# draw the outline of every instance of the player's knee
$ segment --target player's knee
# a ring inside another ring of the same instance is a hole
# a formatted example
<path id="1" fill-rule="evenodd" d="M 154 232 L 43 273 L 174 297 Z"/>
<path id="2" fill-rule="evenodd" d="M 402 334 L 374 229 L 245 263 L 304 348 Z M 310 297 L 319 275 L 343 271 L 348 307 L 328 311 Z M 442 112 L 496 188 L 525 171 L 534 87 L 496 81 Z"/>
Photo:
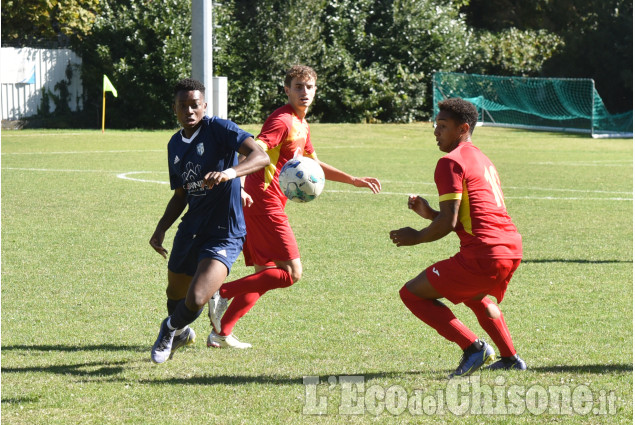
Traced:
<path id="1" fill-rule="evenodd" d="M 491 303 L 486 308 L 486 312 L 488 316 L 492 319 L 496 320 L 500 317 L 501 313 L 500 309 L 495 304 Z"/>
<path id="2" fill-rule="evenodd" d="M 410 302 L 415 301 L 419 298 L 408 289 L 408 285 L 406 284 L 400 289 L 399 294 L 402 301 L 405 305 L 409 305 Z"/>
<path id="3" fill-rule="evenodd" d="M 297 261 L 293 261 L 291 262 L 277 265 L 280 269 L 285 270 L 288 274 L 291 280 L 288 286 L 290 286 L 297 282 L 301 279 L 303 270 L 301 262 Z"/>
<path id="4" fill-rule="evenodd" d="M 291 268 L 291 270 L 288 270 L 289 274 L 291 278 L 291 284 L 297 283 L 301 278 L 302 276 L 302 271 L 301 266 L 298 270 L 298 268 Z"/>

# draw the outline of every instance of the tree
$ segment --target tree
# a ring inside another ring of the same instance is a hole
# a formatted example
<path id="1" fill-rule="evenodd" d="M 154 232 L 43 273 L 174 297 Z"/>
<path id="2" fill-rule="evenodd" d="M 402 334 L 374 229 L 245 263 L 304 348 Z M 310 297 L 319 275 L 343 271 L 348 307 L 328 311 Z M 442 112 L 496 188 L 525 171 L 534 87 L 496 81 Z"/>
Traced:
<path id="1" fill-rule="evenodd" d="M 561 0 L 557 1 L 541 0 L 471 0 L 463 10 L 466 14 L 468 23 L 475 28 L 495 32 L 499 32 L 516 28 L 521 30 L 544 31 L 558 36 L 562 41 L 562 46 L 543 61 L 544 65 L 531 71 L 541 76 L 552 77 L 592 78 L 596 81 L 596 87 L 607 107 L 615 112 L 632 110 L 633 100 L 633 77 L 632 73 L 633 55 L 633 2 L 625 0 Z"/>
<path id="2" fill-rule="evenodd" d="M 111 127 L 126 128 L 170 128 L 177 124 L 171 109 L 172 99 L 171 86 L 180 79 L 191 75 L 191 32 L 190 3 L 179 0 L 148 0 L 141 2 L 133 0 L 111 0 L 103 4 L 103 12 L 97 20 L 90 35 L 75 45 L 83 59 L 82 74 L 85 96 L 84 104 L 96 125 L 100 120 L 103 74 L 107 74 L 120 94 L 110 105 L 107 118 Z"/>
<path id="3" fill-rule="evenodd" d="M 71 38 L 81 39 L 89 33 L 99 11 L 100 0 L 2 0 L 1 4 L 2 8 L 1 31 L 3 45 L 33 46 L 53 43 L 66 45 Z"/>
<path id="4" fill-rule="evenodd" d="M 227 76 L 229 81 L 229 118 L 241 123 L 260 123 L 277 107 L 286 101 L 282 84 L 285 70 L 292 64 L 301 63 L 313 66 L 318 73 L 318 95 L 311 113 L 312 120 L 334 122 L 405 122 L 428 119 L 432 110 L 431 81 L 435 71 L 460 71 L 512 74 L 539 74 L 545 62 L 561 44 L 561 38 L 546 30 L 517 27 L 472 28 L 460 8 L 471 7 L 481 0 L 317 0 L 309 2 L 298 0 L 227 0 L 213 10 L 218 27 L 215 31 L 214 74 Z M 88 30 L 72 33 L 73 46 L 83 59 L 82 78 L 85 91 L 84 106 L 89 118 L 88 126 L 99 126 L 101 114 L 101 78 L 106 73 L 121 94 L 109 104 L 109 127 L 130 128 L 167 128 L 176 125 L 170 106 L 172 100 L 169 88 L 177 80 L 191 75 L 191 2 L 183 0 L 105 0 L 100 3 L 100 12 Z M 73 0 L 73 4 L 91 4 L 99 0 Z M 516 0 L 490 0 L 498 4 L 505 2 L 518 6 Z M 83 19 L 78 17 L 72 28 L 82 28 Z M 539 22 L 545 16 L 534 12 L 532 21 Z M 41 5 L 46 0 L 26 0 Z"/>

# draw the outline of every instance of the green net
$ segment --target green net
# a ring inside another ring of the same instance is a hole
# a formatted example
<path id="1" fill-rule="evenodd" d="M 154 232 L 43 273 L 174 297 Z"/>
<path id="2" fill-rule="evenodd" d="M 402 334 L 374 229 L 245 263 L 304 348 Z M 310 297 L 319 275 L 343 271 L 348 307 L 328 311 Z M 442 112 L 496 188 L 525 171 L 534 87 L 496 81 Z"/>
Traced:
<path id="1" fill-rule="evenodd" d="M 633 137 L 633 111 L 619 114 L 610 114 L 596 90 L 592 79 L 507 77 L 456 73 L 436 72 L 433 79 L 434 117 L 438 112 L 437 102 L 450 97 L 460 97 L 474 104 L 479 112 L 479 120 L 485 125 L 495 125 L 534 129 L 588 133 L 595 137 Z"/>

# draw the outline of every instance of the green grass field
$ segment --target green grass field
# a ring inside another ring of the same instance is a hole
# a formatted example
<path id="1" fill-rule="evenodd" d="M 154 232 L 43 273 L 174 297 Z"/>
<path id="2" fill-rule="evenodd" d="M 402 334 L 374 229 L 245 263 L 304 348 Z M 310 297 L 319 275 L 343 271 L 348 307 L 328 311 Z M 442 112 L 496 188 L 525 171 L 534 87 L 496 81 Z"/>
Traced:
<path id="1" fill-rule="evenodd" d="M 210 328 L 205 313 L 193 325 L 199 339 L 162 366 L 150 363 L 150 351 L 165 313 L 166 262 L 147 243 L 170 196 L 165 147 L 172 132 L 96 131 L 3 131 L 2 136 L 2 364 L 2 422 L 8 424 L 190 424 L 490 423 L 594 423 L 633 423 L 633 140 L 596 140 L 583 136 L 478 127 L 473 140 L 497 165 L 510 214 L 523 235 L 525 257 L 501 305 L 518 350 L 531 369 L 524 373 L 482 371 L 471 380 L 446 380 L 460 360 L 460 350 L 418 320 L 400 303 L 398 289 L 432 262 L 452 256 L 459 244 L 454 234 L 432 244 L 396 249 L 387 237 L 390 230 L 405 226 L 423 227 L 426 223 L 406 208 L 407 193 L 426 195 L 438 206 L 432 175 L 439 156 L 430 125 L 313 125 L 311 136 L 321 159 L 352 174 L 380 177 L 384 190 L 378 195 L 329 181 L 321 198 L 309 204 L 289 204 L 287 208 L 303 257 L 304 277 L 296 286 L 267 293 L 234 329 L 238 338 L 255 345 L 248 351 L 213 350 L 204 345 Z M 461 305 L 452 308 L 461 320 L 487 340 L 470 310 Z M 234 266 L 230 280 L 251 273 L 241 258 Z M 174 228 L 165 237 L 169 250 Z"/>

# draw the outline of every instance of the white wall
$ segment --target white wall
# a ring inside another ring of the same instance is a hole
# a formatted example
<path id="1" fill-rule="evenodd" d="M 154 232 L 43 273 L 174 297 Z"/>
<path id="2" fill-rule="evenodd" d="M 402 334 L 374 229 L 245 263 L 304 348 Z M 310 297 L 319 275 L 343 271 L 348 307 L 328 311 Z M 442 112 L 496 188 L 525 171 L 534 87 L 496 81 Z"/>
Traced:
<path id="1" fill-rule="evenodd" d="M 73 76 L 69 87 L 70 97 L 69 106 L 71 110 L 75 111 L 82 108 L 81 98 L 82 92 L 82 86 L 80 76 L 81 59 L 75 53 L 68 49 L 3 48 L 0 53 L 0 70 L 1 77 L 0 86 L 1 116 L 2 120 L 16 120 L 37 114 L 37 110 L 41 103 L 43 90 L 47 89 L 55 95 L 60 95 L 54 88 L 57 83 L 66 79 L 65 71 L 69 61 L 73 70 Z M 54 111 L 55 105 L 50 101 L 50 111 Z"/>

